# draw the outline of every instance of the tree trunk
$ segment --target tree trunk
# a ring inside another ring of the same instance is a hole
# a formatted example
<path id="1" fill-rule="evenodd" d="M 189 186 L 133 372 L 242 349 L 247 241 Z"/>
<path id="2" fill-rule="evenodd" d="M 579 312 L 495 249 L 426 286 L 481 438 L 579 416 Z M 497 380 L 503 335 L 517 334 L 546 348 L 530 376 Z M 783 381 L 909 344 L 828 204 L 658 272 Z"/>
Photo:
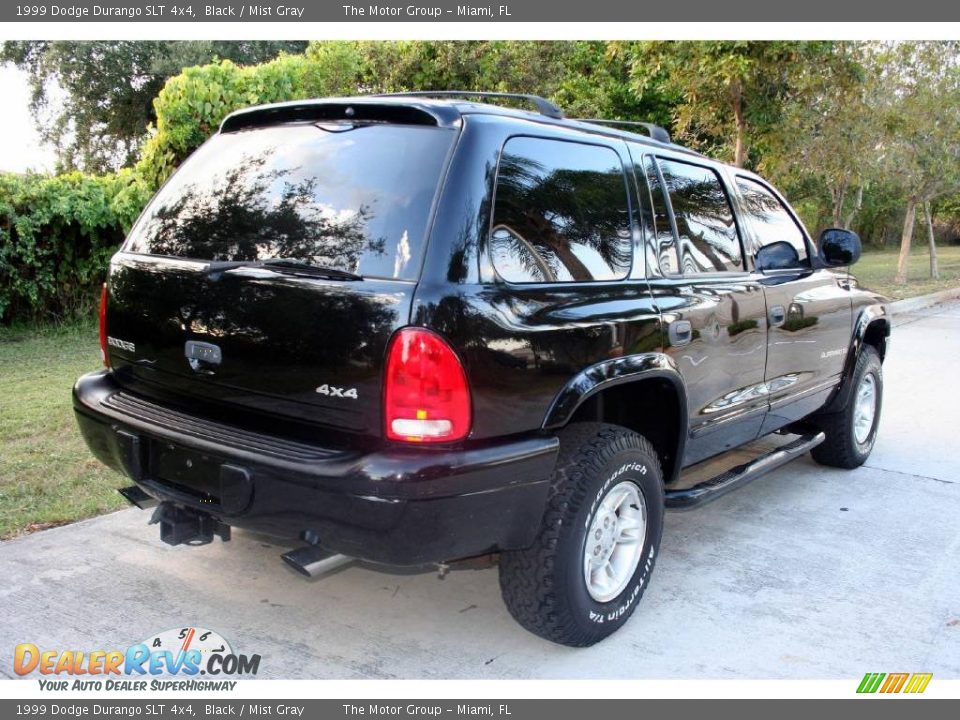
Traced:
<path id="1" fill-rule="evenodd" d="M 832 227 L 839 227 L 841 222 L 846 195 L 848 181 L 844 180 L 839 186 L 831 189 L 832 203 Z"/>
<path id="2" fill-rule="evenodd" d="M 861 184 L 858 188 L 854 204 L 847 216 L 843 224 L 843 229 L 850 229 L 851 226 L 854 219 L 862 207 L 863 199 L 863 187 Z"/>
<path id="3" fill-rule="evenodd" d="M 735 134 L 734 165 L 737 167 L 743 167 L 746 157 L 745 137 L 746 129 L 746 124 L 743 111 L 742 89 L 739 81 L 735 81 L 730 88 L 733 114 L 735 119 Z"/>
<path id="4" fill-rule="evenodd" d="M 908 263 L 912 238 L 914 227 L 917 201 L 912 197 L 908 199 L 901 239 L 901 244 L 895 280 L 896 284 L 906 284 L 908 275 Z"/>
<path id="5" fill-rule="evenodd" d="M 933 279 L 939 279 L 939 275 L 937 251 L 932 220 L 932 215 L 929 201 L 924 204 L 925 215 L 928 233 L 929 246 L 930 276 Z"/>

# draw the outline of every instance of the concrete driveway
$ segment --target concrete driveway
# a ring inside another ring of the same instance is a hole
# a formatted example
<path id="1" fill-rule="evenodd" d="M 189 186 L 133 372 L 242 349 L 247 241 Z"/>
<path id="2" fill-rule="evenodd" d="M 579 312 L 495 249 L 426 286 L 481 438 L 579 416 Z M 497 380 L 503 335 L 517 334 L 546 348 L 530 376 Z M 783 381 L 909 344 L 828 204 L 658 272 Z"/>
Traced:
<path id="1" fill-rule="evenodd" d="M 858 678 L 868 671 L 933 672 L 936 677 L 960 678 L 960 459 L 960 303 L 900 318 L 885 371 L 887 389 L 880 438 L 868 465 L 853 472 L 824 469 L 804 458 L 696 512 L 667 515 L 661 555 L 649 590 L 631 622 L 621 632 L 592 649 L 574 650 L 553 645 L 526 633 L 512 621 L 500 601 L 496 570 L 457 571 L 440 580 L 436 573 L 390 574 L 356 566 L 315 583 L 302 580 L 278 560 L 282 549 L 250 533 L 236 533 L 234 541 L 195 548 L 163 546 L 144 512 L 129 510 L 0 544 L 0 608 L 0 673 L 12 677 L 12 647 L 27 641 L 45 647 L 87 649 L 122 647 L 169 628 L 197 625 L 220 631 L 238 652 L 262 654 L 261 676 L 283 678 Z"/>

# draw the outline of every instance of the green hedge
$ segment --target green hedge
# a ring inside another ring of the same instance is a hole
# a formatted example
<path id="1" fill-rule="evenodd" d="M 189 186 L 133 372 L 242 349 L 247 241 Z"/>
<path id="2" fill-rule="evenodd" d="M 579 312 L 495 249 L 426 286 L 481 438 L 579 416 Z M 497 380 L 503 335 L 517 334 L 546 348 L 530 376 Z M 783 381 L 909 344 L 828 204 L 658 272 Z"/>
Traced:
<path id="1" fill-rule="evenodd" d="M 74 173 L 55 176 L 0 174 L 0 321 L 56 320 L 75 314 L 97 300 L 96 288 L 102 280 L 107 263 L 149 197 L 149 188 L 128 169 L 119 173 L 100 177 Z"/>
<path id="2" fill-rule="evenodd" d="M 228 61 L 187 68 L 179 75 L 169 79 L 154 101 L 157 122 L 144 146 L 135 171 L 149 186 L 158 187 L 189 154 L 214 132 L 226 115 L 237 109 L 260 104 L 356 92 L 359 67 L 359 57 L 356 44 L 343 42 L 312 46 L 305 55 L 283 55 L 269 62 L 258 65 L 242 67 Z"/>
<path id="3" fill-rule="evenodd" d="M 168 81 L 155 101 L 158 120 L 135 168 L 101 176 L 90 176 L 78 172 L 55 176 L 0 174 L 0 319 L 1 323 L 56 320 L 87 310 L 98 299 L 97 288 L 102 281 L 108 261 L 154 191 L 192 151 L 214 132 L 223 118 L 232 110 L 256 104 L 355 91 L 356 84 L 355 43 L 337 43 L 314 47 L 306 56 L 283 56 L 262 65 L 241 67 L 227 61 L 187 69 Z"/>

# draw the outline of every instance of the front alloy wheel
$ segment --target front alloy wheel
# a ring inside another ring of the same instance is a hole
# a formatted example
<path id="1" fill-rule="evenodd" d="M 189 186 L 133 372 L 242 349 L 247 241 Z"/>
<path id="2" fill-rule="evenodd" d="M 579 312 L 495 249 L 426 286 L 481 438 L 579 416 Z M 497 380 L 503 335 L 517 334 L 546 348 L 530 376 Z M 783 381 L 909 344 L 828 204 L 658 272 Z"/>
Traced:
<path id="1" fill-rule="evenodd" d="M 584 578 L 589 595 L 599 603 L 607 602 L 621 594 L 632 577 L 641 559 L 646 532 L 646 505 L 639 487 L 631 481 L 624 481 L 608 491 L 599 505 L 585 539 L 584 558 Z"/>
<path id="2" fill-rule="evenodd" d="M 873 373 L 864 375 L 857 390 L 853 419 L 854 436 L 859 444 L 865 444 L 873 429 L 877 403 L 877 382 Z"/>
<path id="3" fill-rule="evenodd" d="M 812 420 L 825 434 L 825 441 L 811 451 L 812 458 L 820 464 L 849 469 L 858 467 L 864 463 L 871 453 L 876 439 L 882 405 L 883 389 L 882 365 L 877 351 L 871 345 L 865 345 L 861 348 L 850 382 L 850 389 L 844 405 L 834 413 L 815 416 Z"/>

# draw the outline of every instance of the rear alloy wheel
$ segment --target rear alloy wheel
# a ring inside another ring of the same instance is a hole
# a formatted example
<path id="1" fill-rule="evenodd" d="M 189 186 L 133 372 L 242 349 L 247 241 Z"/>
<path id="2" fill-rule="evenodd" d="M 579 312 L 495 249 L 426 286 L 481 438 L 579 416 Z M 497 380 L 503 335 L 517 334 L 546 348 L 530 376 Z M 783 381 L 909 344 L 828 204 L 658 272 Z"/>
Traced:
<path id="1" fill-rule="evenodd" d="M 524 550 L 502 552 L 500 564 L 500 580 L 503 599 L 514 618 L 531 632 L 558 643 L 573 646 L 590 646 L 620 628 L 635 610 L 648 583 L 659 548 L 664 512 L 664 499 L 660 466 L 657 454 L 645 438 L 620 426 L 596 423 L 576 423 L 560 432 L 560 450 L 545 514 L 535 544 Z"/>
<path id="2" fill-rule="evenodd" d="M 814 422 L 826 435 L 825 441 L 813 449 L 811 454 L 816 462 L 828 466 L 852 469 L 861 466 L 869 456 L 875 442 L 880 418 L 883 391 L 882 368 L 879 356 L 873 346 L 865 345 L 861 349 L 851 381 L 852 389 L 845 404 L 838 412 L 813 418 Z"/>

